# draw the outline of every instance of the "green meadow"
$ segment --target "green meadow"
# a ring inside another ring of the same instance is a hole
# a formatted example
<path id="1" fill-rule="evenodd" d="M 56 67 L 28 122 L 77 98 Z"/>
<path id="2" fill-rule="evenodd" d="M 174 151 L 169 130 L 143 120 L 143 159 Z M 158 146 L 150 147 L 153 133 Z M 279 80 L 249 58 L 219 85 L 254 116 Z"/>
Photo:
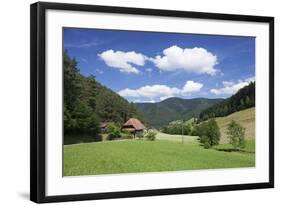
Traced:
<path id="1" fill-rule="evenodd" d="M 216 146 L 211 149 L 204 149 L 199 143 L 195 137 L 185 136 L 183 145 L 180 136 L 176 136 L 176 140 L 171 140 L 174 136 L 169 137 L 165 134 L 159 133 L 156 141 L 136 140 L 127 140 L 111 141 L 88 143 L 72 145 L 65 145 L 64 150 L 64 176 L 70 176 L 108 174 L 128 173 L 147 172 L 173 171 L 188 170 L 228 168 L 251 167 L 255 166 L 254 140 L 248 140 L 245 149 L 241 151 L 232 151 L 231 146 L 225 144 Z"/>
<path id="2" fill-rule="evenodd" d="M 107 174 L 147 172 L 173 171 L 207 169 L 232 168 L 251 167 L 255 167 L 255 138 L 254 134 L 255 120 L 255 109 L 251 108 L 238 112 L 234 113 L 225 117 L 216 118 L 220 131 L 222 135 L 220 144 L 209 149 L 205 149 L 199 142 L 198 137 L 192 136 L 172 135 L 158 132 L 155 141 L 151 141 L 135 139 L 108 141 L 85 143 L 69 145 L 64 145 L 64 176 L 71 176 Z M 239 151 L 233 149 L 232 145 L 227 143 L 226 130 L 227 125 L 232 119 L 237 120 L 246 128 L 246 147 Z"/>

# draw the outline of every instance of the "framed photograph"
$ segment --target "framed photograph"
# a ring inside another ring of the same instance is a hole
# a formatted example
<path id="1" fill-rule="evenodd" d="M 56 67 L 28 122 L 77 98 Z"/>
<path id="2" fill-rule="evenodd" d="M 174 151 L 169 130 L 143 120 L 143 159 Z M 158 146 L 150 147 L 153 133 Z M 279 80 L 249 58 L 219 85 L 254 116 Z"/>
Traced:
<path id="1" fill-rule="evenodd" d="M 274 18 L 270 17 L 164 10 L 39 2 L 31 5 L 31 179 L 30 184 L 31 200 L 38 203 L 176 194 L 267 188 L 274 188 Z"/>

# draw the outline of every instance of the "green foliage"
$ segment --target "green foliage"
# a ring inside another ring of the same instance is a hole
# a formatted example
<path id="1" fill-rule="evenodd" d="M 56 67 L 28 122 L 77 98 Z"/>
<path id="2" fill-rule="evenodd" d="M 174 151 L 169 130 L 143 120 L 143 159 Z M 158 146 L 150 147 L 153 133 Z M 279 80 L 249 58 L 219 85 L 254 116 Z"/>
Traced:
<path id="1" fill-rule="evenodd" d="M 89 98 L 96 94 L 96 88 L 93 80 L 88 82 L 84 82 L 81 77 L 78 69 L 76 60 L 69 57 L 65 51 L 64 56 L 64 118 L 64 130 L 66 138 L 74 135 L 79 133 L 81 135 L 81 139 L 83 138 L 82 135 L 88 135 L 97 138 L 100 131 L 99 126 L 99 120 L 98 116 L 94 113 L 95 105 L 95 100 Z M 84 85 L 87 84 L 88 86 Z"/>
<path id="2" fill-rule="evenodd" d="M 228 129 L 227 133 L 230 143 L 231 144 L 232 144 L 235 149 L 241 149 L 245 148 L 245 128 L 240 125 L 240 124 L 233 120 L 229 124 L 227 129 Z"/>
<path id="3" fill-rule="evenodd" d="M 215 145 L 218 145 L 220 140 L 220 136 L 221 136 L 219 128 L 216 121 L 213 119 L 212 119 L 200 124 L 195 127 L 193 134 L 194 134 L 200 137 L 200 142 L 203 144 L 207 143 L 211 147 Z"/>
<path id="4" fill-rule="evenodd" d="M 106 128 L 106 133 L 108 134 L 106 139 L 108 140 L 112 140 L 117 139 L 122 137 L 121 130 L 121 129 L 120 125 L 119 125 L 115 123 L 109 123 Z"/>
<path id="5" fill-rule="evenodd" d="M 206 136 L 202 136 L 200 139 L 200 141 L 203 145 L 205 149 L 207 149 L 211 148 L 211 146 L 210 139 Z"/>
<path id="6" fill-rule="evenodd" d="M 218 103 L 204 110 L 200 113 L 199 120 L 202 121 L 208 120 L 208 119 L 216 117 L 221 117 L 229 115 L 229 114 L 255 106 L 255 82 L 251 82 L 250 84 L 242 88 L 235 94 L 221 102 Z"/>
<path id="7" fill-rule="evenodd" d="M 127 132 L 124 133 L 123 131 L 121 134 L 121 138 L 124 139 L 133 139 L 133 135 L 131 133 Z"/>
<path id="8" fill-rule="evenodd" d="M 144 136 L 143 132 L 136 132 L 135 135 L 135 137 L 140 138 L 138 139 L 143 139 L 144 137 Z"/>
<path id="9" fill-rule="evenodd" d="M 135 104 L 138 110 L 143 113 L 146 124 L 151 127 L 160 128 L 172 121 L 183 119 L 185 120 L 198 117 L 201 111 L 218 103 L 224 100 L 222 99 L 207 99 L 203 98 L 185 99 L 178 98 L 172 97 L 174 98 L 169 98 L 163 101 L 155 103 L 137 103 Z"/>
<path id="10" fill-rule="evenodd" d="M 150 132 L 149 130 L 145 136 L 146 139 L 150 141 L 155 141 L 156 137 L 156 135 L 157 133 L 153 131 L 150 130 Z"/>
<path id="11" fill-rule="evenodd" d="M 116 123 L 112 122 L 110 123 L 108 123 L 105 130 L 105 133 L 112 133 L 118 131 L 120 131 L 121 128 L 119 127 L 121 126 Z"/>
<path id="12" fill-rule="evenodd" d="M 181 121 L 179 120 L 170 122 L 168 125 L 162 127 L 162 132 L 169 134 L 187 135 L 191 135 L 193 128 L 194 120 L 193 118 L 187 121 Z"/>

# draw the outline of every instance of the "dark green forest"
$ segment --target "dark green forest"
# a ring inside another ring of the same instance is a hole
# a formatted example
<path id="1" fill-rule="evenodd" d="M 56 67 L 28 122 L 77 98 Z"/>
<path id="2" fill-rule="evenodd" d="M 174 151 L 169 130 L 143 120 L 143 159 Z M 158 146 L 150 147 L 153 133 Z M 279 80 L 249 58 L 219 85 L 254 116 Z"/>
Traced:
<path id="1" fill-rule="evenodd" d="M 75 135 L 85 136 L 86 135 L 91 137 L 96 140 L 99 140 L 99 134 L 100 130 L 99 126 L 101 122 L 113 122 L 122 124 L 131 117 L 135 117 L 143 121 L 143 117 L 137 110 L 134 104 L 129 102 L 111 90 L 102 85 L 96 81 L 95 76 L 90 76 L 86 77 L 80 74 L 75 58 L 71 58 L 65 50 L 63 57 L 64 81 L 64 133 L 65 138 L 74 136 Z"/>
<path id="2" fill-rule="evenodd" d="M 246 109 L 255 106 L 255 82 L 251 82 L 250 84 L 242 88 L 235 94 L 221 102 L 218 103 L 202 111 L 199 117 L 199 121 L 203 121 L 216 117 L 222 117 L 238 111 Z"/>
<path id="3" fill-rule="evenodd" d="M 144 114 L 145 120 L 147 125 L 157 128 L 160 128 L 166 125 L 172 121 L 178 120 L 182 120 L 186 121 L 192 118 L 198 118 L 201 112 L 202 111 L 224 100 L 220 98 L 216 99 L 198 98 L 189 99 L 185 99 L 174 97 L 156 103 L 136 103 L 137 109 Z"/>

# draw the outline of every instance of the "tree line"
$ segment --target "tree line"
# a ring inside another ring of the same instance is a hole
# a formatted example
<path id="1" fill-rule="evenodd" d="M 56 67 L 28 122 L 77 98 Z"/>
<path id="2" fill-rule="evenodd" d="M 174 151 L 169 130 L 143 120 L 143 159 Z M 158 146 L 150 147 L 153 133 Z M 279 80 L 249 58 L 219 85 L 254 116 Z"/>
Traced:
<path id="1" fill-rule="evenodd" d="M 166 125 L 162 127 L 161 131 L 164 133 L 169 134 L 182 135 L 192 135 L 194 124 L 195 126 L 195 118 L 191 118 L 191 119 L 187 121 L 183 121 L 179 120 L 173 121 Z"/>
<path id="2" fill-rule="evenodd" d="M 238 111 L 246 109 L 255 106 L 255 82 L 251 82 L 250 84 L 242 88 L 235 94 L 221 102 L 217 104 L 202 111 L 199 116 L 199 122 L 203 121 L 216 117 L 222 117 Z"/>

